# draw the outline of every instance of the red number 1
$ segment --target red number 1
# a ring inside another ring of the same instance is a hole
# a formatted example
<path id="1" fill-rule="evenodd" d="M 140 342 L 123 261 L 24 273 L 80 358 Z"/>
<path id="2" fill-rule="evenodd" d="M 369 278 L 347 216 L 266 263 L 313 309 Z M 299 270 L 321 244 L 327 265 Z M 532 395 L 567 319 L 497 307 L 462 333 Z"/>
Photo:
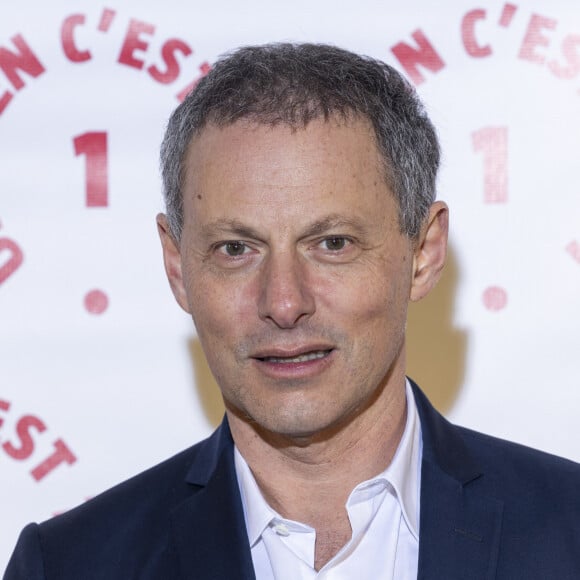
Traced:
<path id="1" fill-rule="evenodd" d="M 472 133 L 472 143 L 474 151 L 483 153 L 484 185 L 484 203 L 506 203 L 508 196 L 508 169 L 507 165 L 508 147 L 508 131 L 507 127 L 484 127 Z"/>
<path id="2" fill-rule="evenodd" d="M 74 138 L 75 156 L 86 155 L 86 203 L 87 207 L 104 207 L 108 206 L 108 155 L 107 132 L 88 132 Z"/>

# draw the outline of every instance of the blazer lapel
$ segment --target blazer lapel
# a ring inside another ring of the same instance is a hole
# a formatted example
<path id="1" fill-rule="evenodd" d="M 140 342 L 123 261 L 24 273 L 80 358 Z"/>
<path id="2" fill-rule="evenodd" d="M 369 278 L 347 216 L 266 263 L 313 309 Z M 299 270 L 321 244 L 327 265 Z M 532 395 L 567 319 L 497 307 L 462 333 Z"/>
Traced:
<path id="1" fill-rule="evenodd" d="M 489 496 L 481 490 L 485 475 L 479 469 L 456 427 L 447 422 L 430 404 L 417 386 L 413 384 L 415 398 L 421 420 L 423 443 L 423 455 L 421 475 L 420 527 L 418 580 L 492 580 L 495 576 L 500 538 L 503 502 Z"/>
<path id="2" fill-rule="evenodd" d="M 172 516 L 173 534 L 183 579 L 202 580 L 254 580 L 255 578 L 241 501 L 235 471 L 233 453 L 233 443 L 226 419 L 202 449 L 191 468 L 187 480 L 192 485 L 193 495 L 174 509 Z"/>

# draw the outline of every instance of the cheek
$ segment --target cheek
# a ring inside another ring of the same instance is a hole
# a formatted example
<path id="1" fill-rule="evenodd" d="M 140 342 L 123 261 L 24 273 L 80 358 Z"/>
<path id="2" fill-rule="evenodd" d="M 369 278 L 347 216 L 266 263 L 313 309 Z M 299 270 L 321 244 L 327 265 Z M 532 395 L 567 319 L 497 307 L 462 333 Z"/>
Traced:
<path id="1" fill-rule="evenodd" d="M 382 276 L 369 280 L 356 292 L 341 301 L 342 310 L 335 315 L 331 313 L 334 323 L 339 324 L 343 323 L 343 328 L 351 337 L 352 372 L 363 377 L 374 377 L 370 382 L 384 375 L 396 357 L 404 341 L 407 307 L 407 293 L 406 274 L 395 272 L 388 276 L 383 272 Z"/>
<path id="2" fill-rule="evenodd" d="M 256 318 L 256 308 L 252 293 L 247 284 L 229 279 L 217 279 L 213 276 L 198 272 L 197 275 L 192 276 L 188 291 L 190 297 L 192 316 L 200 337 L 204 337 L 209 341 L 217 341 L 217 349 L 229 337 L 234 337 L 241 334 L 253 317 Z"/>
<path id="3" fill-rule="evenodd" d="M 369 264 L 364 268 L 354 268 L 348 272 L 342 272 L 328 277 L 319 284 L 317 294 L 320 303 L 325 305 L 330 310 L 337 313 L 344 313 L 353 323 L 373 321 L 377 319 L 396 318 L 398 313 L 405 315 L 410 289 L 410 272 L 405 260 L 394 264 L 386 264 L 377 260 L 374 264 Z"/>

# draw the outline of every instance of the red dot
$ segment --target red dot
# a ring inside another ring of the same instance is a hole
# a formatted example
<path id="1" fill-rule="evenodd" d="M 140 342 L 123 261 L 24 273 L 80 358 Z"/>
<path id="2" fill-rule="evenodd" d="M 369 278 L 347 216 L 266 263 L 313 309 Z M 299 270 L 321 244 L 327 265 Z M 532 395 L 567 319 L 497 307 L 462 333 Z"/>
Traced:
<path id="1" fill-rule="evenodd" d="M 498 311 L 503 309 L 507 304 L 507 292 L 503 288 L 495 286 L 491 286 L 486 289 L 483 294 L 483 301 L 485 308 L 491 311 Z"/>
<path id="2" fill-rule="evenodd" d="M 103 291 L 95 289 L 88 292 L 85 296 L 84 301 L 84 305 L 86 309 L 90 314 L 99 315 L 103 313 L 108 307 L 109 301 L 107 295 Z"/>

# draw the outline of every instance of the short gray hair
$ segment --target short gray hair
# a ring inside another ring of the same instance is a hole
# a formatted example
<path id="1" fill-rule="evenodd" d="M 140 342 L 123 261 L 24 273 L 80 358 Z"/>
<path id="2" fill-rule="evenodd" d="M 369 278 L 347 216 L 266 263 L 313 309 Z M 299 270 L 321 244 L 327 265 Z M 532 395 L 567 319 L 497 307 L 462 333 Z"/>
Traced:
<path id="1" fill-rule="evenodd" d="M 328 45 L 280 43 L 241 48 L 220 58 L 209 72 L 187 96 L 170 117 L 161 148 L 161 167 L 167 216 L 170 230 L 176 240 L 180 240 L 183 221 L 183 204 L 184 160 L 189 144 L 210 123 L 216 126 L 228 126 L 241 119 L 268 125 L 284 124 L 296 128 L 305 128 L 311 120 L 322 118 L 328 120 L 334 117 L 367 119 L 372 125 L 383 160 L 387 184 L 398 200 L 400 231 L 411 238 L 416 238 L 435 198 L 436 182 L 440 153 L 436 132 L 411 84 L 397 71 L 383 62 Z"/>

